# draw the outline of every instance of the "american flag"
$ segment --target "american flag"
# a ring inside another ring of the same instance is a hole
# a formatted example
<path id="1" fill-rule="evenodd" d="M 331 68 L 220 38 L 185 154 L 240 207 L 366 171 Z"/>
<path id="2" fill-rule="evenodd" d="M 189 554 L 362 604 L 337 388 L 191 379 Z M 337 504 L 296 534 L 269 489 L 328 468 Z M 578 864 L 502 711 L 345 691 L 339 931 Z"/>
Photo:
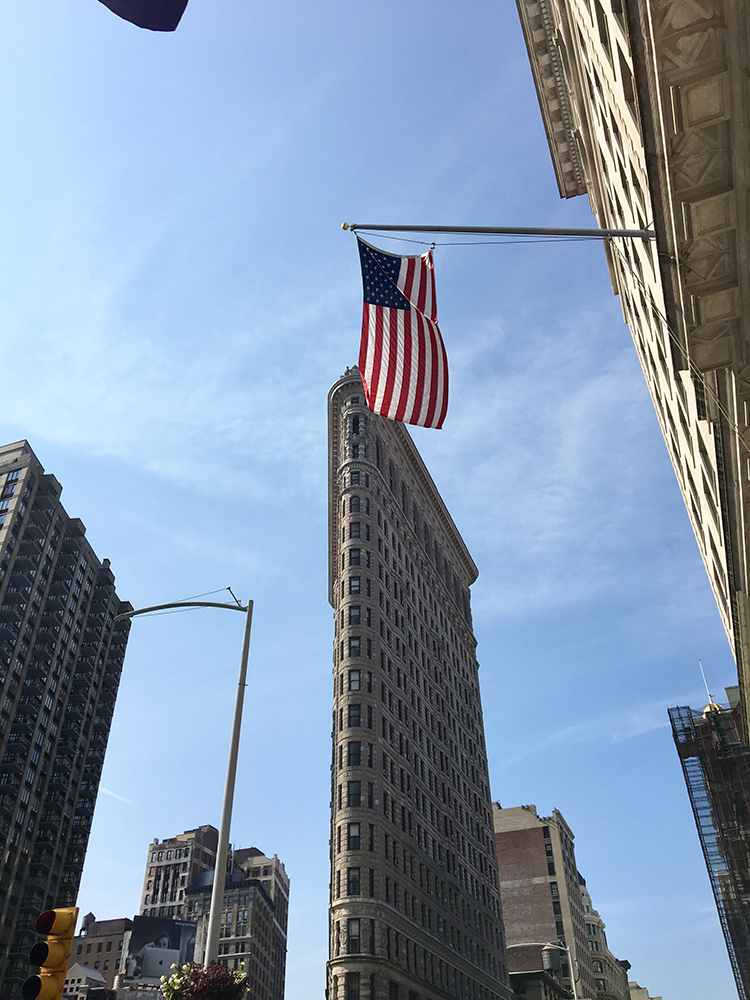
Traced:
<path id="1" fill-rule="evenodd" d="M 359 360 L 359 367 L 369 408 L 374 412 L 387 418 L 421 426 L 441 428 L 447 410 L 448 394 L 447 358 L 438 325 L 432 252 L 416 256 L 398 256 L 373 247 L 358 237 L 364 292 L 363 318 Z"/>

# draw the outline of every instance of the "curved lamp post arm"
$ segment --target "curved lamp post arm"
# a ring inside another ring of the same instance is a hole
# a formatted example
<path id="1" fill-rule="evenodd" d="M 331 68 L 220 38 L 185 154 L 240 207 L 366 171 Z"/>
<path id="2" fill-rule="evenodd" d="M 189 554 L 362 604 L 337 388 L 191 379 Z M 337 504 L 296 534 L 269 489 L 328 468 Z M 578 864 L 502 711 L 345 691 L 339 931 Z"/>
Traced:
<path id="1" fill-rule="evenodd" d="M 209 607 L 246 612 L 252 605 L 251 601 L 246 607 L 238 604 L 233 604 L 214 602 L 192 601 L 179 601 L 148 607 L 127 612 L 122 612 L 114 617 L 114 621 L 127 618 L 132 618 L 144 614 L 164 610 L 188 607 Z"/>

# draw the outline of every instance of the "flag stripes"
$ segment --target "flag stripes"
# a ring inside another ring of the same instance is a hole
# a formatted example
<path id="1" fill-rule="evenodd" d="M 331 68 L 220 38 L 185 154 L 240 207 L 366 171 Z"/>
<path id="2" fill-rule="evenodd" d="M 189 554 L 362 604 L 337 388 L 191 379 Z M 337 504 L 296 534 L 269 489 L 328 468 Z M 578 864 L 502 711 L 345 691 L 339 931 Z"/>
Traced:
<path id="1" fill-rule="evenodd" d="M 419 256 L 397 257 L 359 240 L 365 298 L 363 314 L 359 367 L 368 404 L 372 411 L 390 419 L 427 427 L 441 428 L 447 410 L 448 388 L 447 358 L 438 325 L 432 252 Z"/>

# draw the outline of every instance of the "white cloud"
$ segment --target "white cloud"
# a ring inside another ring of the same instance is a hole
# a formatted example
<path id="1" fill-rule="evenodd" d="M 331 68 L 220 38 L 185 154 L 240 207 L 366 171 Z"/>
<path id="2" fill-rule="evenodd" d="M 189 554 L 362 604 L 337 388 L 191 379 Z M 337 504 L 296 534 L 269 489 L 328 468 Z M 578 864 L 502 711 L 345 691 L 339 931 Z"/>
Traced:
<path id="1" fill-rule="evenodd" d="M 125 803 L 129 805 L 135 805 L 134 801 L 126 797 L 114 792 L 100 784 L 99 790 L 104 794 L 121 802 Z"/>

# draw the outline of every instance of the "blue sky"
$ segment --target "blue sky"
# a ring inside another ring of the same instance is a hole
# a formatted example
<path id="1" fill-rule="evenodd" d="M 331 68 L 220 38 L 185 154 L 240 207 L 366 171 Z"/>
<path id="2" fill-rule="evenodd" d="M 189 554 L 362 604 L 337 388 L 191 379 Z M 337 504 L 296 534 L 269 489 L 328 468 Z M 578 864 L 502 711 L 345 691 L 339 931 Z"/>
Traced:
<path id="1" fill-rule="evenodd" d="M 0 11 L 0 128 L 6 149 L 0 161 L 0 369 L 3 373 L 0 440 L 28 438 L 43 464 L 61 480 L 68 512 L 83 519 L 96 552 L 111 559 L 120 595 L 141 607 L 229 586 L 257 602 L 232 840 L 282 857 L 292 882 L 287 998 L 309 1000 L 323 996 L 327 921 L 331 610 L 327 604 L 326 393 L 357 354 L 361 296 L 354 236 L 341 232 L 341 222 L 591 226 L 586 199 L 559 200 L 514 4 L 415 0 L 369 4 L 192 0 L 176 34 L 139 32 L 93 0 L 5 0 Z M 736 994 L 666 714 L 669 705 L 706 703 L 697 662 L 701 657 L 715 696 L 737 675 L 601 249 L 594 243 L 436 247 L 438 306 L 451 371 L 451 401 L 443 431 L 415 431 L 414 437 L 481 571 L 473 597 L 493 795 L 505 806 L 534 802 L 542 814 L 559 807 L 576 833 L 577 858 L 615 954 L 632 962 L 632 977 L 665 1000 L 731 1000 Z M 219 818 L 242 625 L 241 615 L 198 611 L 134 622 L 79 901 L 103 920 L 136 911 L 148 842 Z"/>

